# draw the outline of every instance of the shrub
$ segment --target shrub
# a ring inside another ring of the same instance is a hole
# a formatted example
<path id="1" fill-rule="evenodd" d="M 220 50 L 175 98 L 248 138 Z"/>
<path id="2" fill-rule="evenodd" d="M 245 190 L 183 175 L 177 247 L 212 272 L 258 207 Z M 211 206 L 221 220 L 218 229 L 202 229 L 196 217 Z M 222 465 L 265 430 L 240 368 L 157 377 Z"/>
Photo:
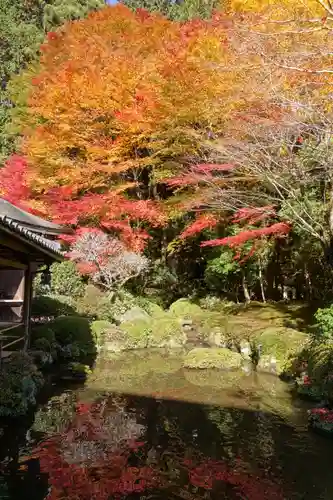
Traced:
<path id="1" fill-rule="evenodd" d="M 52 264 L 50 269 L 51 273 L 51 290 L 54 294 L 59 295 L 63 295 L 74 298 L 83 295 L 85 287 L 84 283 L 81 276 L 78 271 L 74 263 L 67 260 L 67 261 Z"/>
<path id="2" fill-rule="evenodd" d="M 92 319 L 103 319 L 112 321 L 113 315 L 111 309 L 111 302 L 107 295 L 98 288 L 92 285 L 88 285 L 85 289 L 84 295 L 78 299 L 77 304 L 77 310 L 80 315 L 85 316 Z"/>
<path id="3" fill-rule="evenodd" d="M 81 363 L 75 362 L 71 362 L 68 367 L 74 374 L 83 375 L 87 375 L 91 373 L 91 370 L 89 366 Z"/>
<path id="4" fill-rule="evenodd" d="M 164 309 L 159 305 L 155 303 L 144 297 L 138 297 L 136 300 L 136 304 L 148 313 L 150 316 L 155 317 L 159 317 L 164 315 L 165 313 Z"/>
<path id="5" fill-rule="evenodd" d="M 305 333 L 290 328 L 278 327 L 269 327 L 257 333 L 255 343 L 260 344 L 261 346 L 261 355 L 274 355 L 280 361 L 286 361 L 289 355 L 293 353 L 300 352 L 306 345 L 309 339 Z"/>
<path id="6" fill-rule="evenodd" d="M 43 383 L 43 378 L 33 363 L 31 358 L 28 354 L 20 352 L 12 355 L 4 364 L 0 379 L 0 416 L 6 416 L 17 417 L 26 413 L 30 405 L 35 405 L 37 392 Z"/>
<path id="7" fill-rule="evenodd" d="M 93 340 L 90 323 L 88 319 L 76 316 L 70 316 L 66 317 L 60 317 L 55 319 L 50 326 L 54 333 L 56 341 L 63 347 L 71 345 L 75 345 L 78 346 L 82 353 L 91 354 L 96 353 L 96 347 Z"/>
<path id="8" fill-rule="evenodd" d="M 76 304 L 74 300 L 70 297 L 60 296 L 37 296 L 33 298 L 32 305 L 32 318 L 52 317 L 52 318 L 64 315 L 69 316 L 76 315 Z"/>
<path id="9" fill-rule="evenodd" d="M 40 350 L 49 353 L 51 350 L 51 343 L 45 338 L 40 338 L 35 341 L 33 346 L 38 350 Z"/>
<path id="10" fill-rule="evenodd" d="M 326 339 L 333 339 L 333 305 L 329 306 L 331 307 L 325 308 L 319 308 L 315 314 L 315 319 L 317 323 L 321 336 L 325 338 Z"/>
<path id="11" fill-rule="evenodd" d="M 31 342 L 34 347 L 37 341 L 41 339 L 44 339 L 49 342 L 50 345 L 56 341 L 55 334 L 51 326 L 54 322 L 47 324 L 43 325 L 33 326 L 31 330 Z"/>
<path id="12" fill-rule="evenodd" d="M 231 310 L 235 308 L 236 304 L 233 302 L 226 299 L 220 299 L 220 298 L 213 295 L 209 295 L 199 300 L 200 307 L 206 310 L 213 311 L 226 311 L 230 312 Z"/>

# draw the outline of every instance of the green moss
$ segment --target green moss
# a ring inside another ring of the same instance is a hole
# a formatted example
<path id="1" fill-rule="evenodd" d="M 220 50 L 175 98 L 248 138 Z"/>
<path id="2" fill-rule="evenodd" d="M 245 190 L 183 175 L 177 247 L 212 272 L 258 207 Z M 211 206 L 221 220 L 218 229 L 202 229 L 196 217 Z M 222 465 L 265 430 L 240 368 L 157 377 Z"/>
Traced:
<path id="1" fill-rule="evenodd" d="M 178 317 L 187 318 L 191 318 L 192 316 L 204 314 L 204 311 L 197 305 L 193 303 L 186 299 L 179 299 L 170 306 L 169 310 L 174 316 Z"/>
<path id="2" fill-rule="evenodd" d="M 148 347 L 148 342 L 151 335 L 151 327 L 150 322 L 143 320 L 137 320 L 134 322 L 125 322 L 120 325 L 120 330 L 124 332 L 127 336 L 126 348 L 130 349 L 139 349 Z"/>
<path id="3" fill-rule="evenodd" d="M 240 368 L 243 362 L 241 355 L 226 348 L 195 348 L 186 355 L 183 366 L 186 368 L 207 369 L 205 368 L 231 369 Z"/>
<path id="4" fill-rule="evenodd" d="M 157 304 L 153 302 L 146 300 L 142 303 L 139 299 L 138 304 L 138 305 L 144 309 L 151 317 L 155 318 L 160 317 L 165 315 L 165 312 L 162 307 L 161 307 Z"/>
<path id="5" fill-rule="evenodd" d="M 91 323 L 91 330 L 93 338 L 96 344 L 96 345 L 100 346 L 103 342 L 103 338 L 107 332 L 113 329 L 114 325 L 110 322 L 106 320 L 97 320 Z"/>
<path id="6" fill-rule="evenodd" d="M 151 327 L 151 331 L 148 342 L 148 347 L 180 347 L 185 344 L 187 339 L 185 334 L 182 331 L 181 326 L 178 320 L 171 318 L 167 315 L 163 315 L 165 316 L 153 320 Z"/>
<path id="7" fill-rule="evenodd" d="M 261 351 L 263 355 L 274 355 L 279 361 L 285 361 L 291 353 L 301 351 L 310 338 L 304 333 L 290 328 L 278 327 L 269 327 L 260 332 L 257 333 L 256 338 L 256 342 L 261 344 Z"/>

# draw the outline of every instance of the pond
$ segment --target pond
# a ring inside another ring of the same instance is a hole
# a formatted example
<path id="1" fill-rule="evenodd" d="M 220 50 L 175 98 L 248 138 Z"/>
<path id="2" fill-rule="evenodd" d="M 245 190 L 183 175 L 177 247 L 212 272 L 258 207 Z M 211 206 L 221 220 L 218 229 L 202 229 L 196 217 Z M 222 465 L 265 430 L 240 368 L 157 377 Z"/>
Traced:
<path id="1" fill-rule="evenodd" d="M 278 499 L 327 500 L 332 498 L 333 476 L 331 472 L 332 441 L 307 431 L 306 410 L 308 405 L 292 398 L 289 386 L 273 375 L 239 372 L 193 371 L 181 369 L 181 355 L 159 352 L 134 352 L 106 361 L 99 361 L 84 386 L 65 387 L 53 386 L 35 412 L 20 423 L 4 423 L 1 429 L 0 456 L 0 499 L 48 500 L 166 499 L 258 500 Z"/>

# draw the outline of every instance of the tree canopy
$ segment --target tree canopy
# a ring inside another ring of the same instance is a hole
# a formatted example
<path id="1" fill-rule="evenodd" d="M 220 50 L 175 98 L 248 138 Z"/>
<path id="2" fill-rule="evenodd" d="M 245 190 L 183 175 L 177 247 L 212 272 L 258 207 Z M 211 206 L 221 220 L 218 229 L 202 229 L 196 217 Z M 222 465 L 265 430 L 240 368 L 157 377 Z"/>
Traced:
<path id="1" fill-rule="evenodd" d="M 119 234 L 130 246 L 141 249 L 159 228 L 173 227 L 169 254 L 185 251 L 188 239 L 193 243 L 201 232 L 204 236 L 203 247 L 230 248 L 224 252 L 229 261 L 235 257 L 257 273 L 279 251 L 281 268 L 281 247 L 291 257 L 297 244 L 299 262 L 305 259 L 314 267 L 314 254 L 319 252 L 322 263 L 331 249 L 333 220 L 331 208 L 332 191 L 330 170 L 331 142 L 329 124 L 331 120 L 330 6 L 313 1 L 304 6 L 287 1 L 278 7 L 267 2 L 247 3 L 228 2 L 225 12 L 215 12 L 209 20 L 196 19 L 180 23 L 141 9 L 132 11 L 123 5 L 105 8 L 49 34 L 41 48 L 42 54 L 38 65 L 32 65 L 10 84 L 10 94 L 17 107 L 12 112 L 14 124 L 22 136 L 19 155 L 8 161 L 1 180 L 1 189 L 7 198 L 64 222 L 85 227 L 97 226 L 108 232 Z"/>
<path id="2" fill-rule="evenodd" d="M 85 17 L 91 11 L 105 6 L 105 0 L 17 0 L 13 2 L 9 0 L 0 0 L 0 80 L 1 84 L 0 95 L 0 164 L 15 147 L 14 138 L 8 130 L 10 122 L 10 110 L 12 105 L 6 93 L 6 87 L 9 79 L 37 57 L 39 52 L 39 47 L 43 40 L 46 32 L 59 26 L 66 21 Z"/>

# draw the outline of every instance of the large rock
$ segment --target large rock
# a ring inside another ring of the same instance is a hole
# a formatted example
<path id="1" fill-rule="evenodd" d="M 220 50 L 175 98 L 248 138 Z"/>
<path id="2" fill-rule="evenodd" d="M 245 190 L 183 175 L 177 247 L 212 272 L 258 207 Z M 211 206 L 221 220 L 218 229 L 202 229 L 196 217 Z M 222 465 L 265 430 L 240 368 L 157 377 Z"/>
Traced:
<path id="1" fill-rule="evenodd" d="M 183 298 L 178 300 L 172 304 L 169 309 L 170 313 L 179 318 L 184 319 L 191 319 L 197 315 L 203 314 L 203 310 L 197 305 L 191 302 L 187 299 Z"/>
<path id="2" fill-rule="evenodd" d="M 113 328 L 108 330 L 106 333 L 102 347 L 103 351 L 114 352 L 120 352 L 128 348 L 128 337 L 124 331 L 117 327 L 113 326 Z"/>
<path id="3" fill-rule="evenodd" d="M 215 368 L 220 369 L 237 369 L 241 367 L 243 360 L 242 356 L 240 354 L 225 348 L 195 348 L 186 355 L 183 366 L 186 368 L 197 369 Z"/>
<path id="4" fill-rule="evenodd" d="M 123 314 L 119 315 L 115 318 L 119 323 L 131 322 L 132 323 L 139 320 L 143 320 L 147 321 L 150 319 L 150 315 L 143 309 L 139 307 L 133 307 L 127 311 Z"/>
<path id="5" fill-rule="evenodd" d="M 150 336 L 148 340 L 148 347 L 156 347 L 179 348 L 183 346 L 187 341 L 187 335 L 183 330 L 181 325 L 178 321 L 167 315 L 163 317 L 157 318 L 152 322 Z"/>
<path id="6" fill-rule="evenodd" d="M 127 341 L 126 346 L 127 349 L 142 349 L 148 347 L 149 339 L 151 335 L 151 319 L 148 314 L 148 321 L 145 319 L 138 319 L 134 321 L 128 321 L 124 322 L 120 325 L 120 329 L 126 337 Z"/>

